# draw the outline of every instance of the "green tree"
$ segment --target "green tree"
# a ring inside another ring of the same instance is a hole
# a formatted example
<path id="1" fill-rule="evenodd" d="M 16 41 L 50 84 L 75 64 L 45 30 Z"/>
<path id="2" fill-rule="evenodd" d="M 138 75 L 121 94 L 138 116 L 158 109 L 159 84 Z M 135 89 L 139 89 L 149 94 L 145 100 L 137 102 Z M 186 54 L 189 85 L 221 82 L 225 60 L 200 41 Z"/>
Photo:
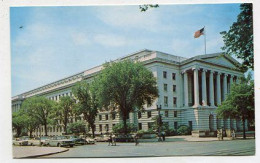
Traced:
<path id="1" fill-rule="evenodd" d="M 16 137 L 19 137 L 21 135 L 22 131 L 25 127 L 25 119 L 23 115 L 21 114 L 20 110 L 17 112 L 13 112 L 12 115 L 12 126 L 14 130 L 15 128 L 16 132 Z"/>
<path id="2" fill-rule="evenodd" d="M 247 3 L 245 4 L 241 4 L 240 7 L 241 11 L 237 18 L 237 21 L 233 23 L 228 32 L 225 31 L 221 32 L 223 39 L 224 43 L 224 47 L 222 47 L 222 50 L 225 50 L 227 54 L 232 55 L 234 54 L 237 58 L 239 58 L 243 60 L 243 66 L 244 70 L 249 68 L 254 69 L 253 42 L 253 20 L 252 5 L 251 3 Z"/>
<path id="3" fill-rule="evenodd" d="M 78 101 L 77 107 L 74 109 L 76 110 L 75 112 L 79 115 L 83 114 L 84 120 L 85 120 L 89 123 L 88 124 L 92 130 L 92 134 L 94 138 L 95 136 L 95 119 L 97 115 L 98 109 L 98 102 L 97 97 L 95 92 L 96 90 L 95 86 L 96 87 L 95 83 L 89 84 L 85 82 L 87 81 L 80 81 L 82 82 L 78 82 L 72 89 L 72 91 L 74 95 Z"/>
<path id="4" fill-rule="evenodd" d="M 47 125 L 52 121 L 51 116 L 51 111 L 52 113 L 56 104 L 55 102 L 50 100 L 45 97 L 41 96 L 37 97 L 32 97 L 27 99 L 22 103 L 22 107 L 21 109 L 26 112 L 29 117 L 30 118 L 34 118 L 38 120 L 39 122 L 39 124 L 43 125 L 45 130 L 45 136 L 47 136 Z"/>
<path id="5" fill-rule="evenodd" d="M 244 140 L 246 138 L 245 131 L 245 120 L 249 120 L 249 123 L 254 123 L 254 82 L 251 80 L 244 80 L 239 84 L 233 84 L 231 87 L 230 94 L 228 94 L 226 99 L 216 110 L 218 117 L 223 118 L 229 118 L 241 119 L 243 124 L 243 136 Z"/>
<path id="6" fill-rule="evenodd" d="M 103 69 L 96 79 L 97 84 L 98 96 L 99 102 L 102 107 L 99 108 L 105 108 L 113 110 L 113 107 L 108 107 L 112 104 L 116 106 L 122 117 L 124 125 L 125 134 L 127 134 L 127 125 L 126 121 L 128 116 L 130 112 L 133 112 L 137 107 L 141 112 L 143 109 L 143 105 L 146 104 L 151 105 L 154 99 L 158 97 L 158 90 L 156 84 L 156 79 L 153 75 L 152 72 L 147 69 L 139 62 L 135 63 L 129 60 L 123 60 L 125 61 L 106 63 Z"/>
<path id="7" fill-rule="evenodd" d="M 61 97 L 59 102 L 55 110 L 56 118 L 58 120 L 64 124 L 65 135 L 66 133 L 67 135 L 67 125 L 69 121 L 69 118 L 72 117 L 73 117 L 73 110 L 76 104 L 75 98 L 74 100 L 73 98 L 69 96 L 64 96 L 66 97 Z"/>
<path id="8" fill-rule="evenodd" d="M 160 6 L 157 4 L 152 5 L 154 4 L 145 4 L 143 5 L 139 5 L 139 8 L 141 12 L 145 12 L 146 11 L 150 8 L 156 8 Z"/>
<path id="9" fill-rule="evenodd" d="M 65 132 L 68 133 L 66 132 L 76 134 L 85 133 L 86 131 L 86 125 L 84 121 L 76 121 L 78 122 L 71 123 L 69 124 L 67 130 L 69 130 Z"/>

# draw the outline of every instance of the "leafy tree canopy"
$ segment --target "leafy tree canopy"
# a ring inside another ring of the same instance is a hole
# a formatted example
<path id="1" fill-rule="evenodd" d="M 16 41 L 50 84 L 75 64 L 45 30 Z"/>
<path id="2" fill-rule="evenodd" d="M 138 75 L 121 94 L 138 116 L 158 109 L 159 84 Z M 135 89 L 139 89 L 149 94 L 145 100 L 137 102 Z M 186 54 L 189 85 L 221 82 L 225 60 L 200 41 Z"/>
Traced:
<path id="1" fill-rule="evenodd" d="M 218 117 L 223 118 L 237 118 L 242 119 L 243 123 L 243 129 L 245 133 L 245 120 L 247 119 L 250 123 L 254 123 L 254 83 L 252 80 L 244 79 L 241 84 L 233 84 L 231 87 L 230 94 L 228 94 L 226 99 L 216 110 Z M 244 137 L 245 139 L 245 134 Z"/>
<path id="2" fill-rule="evenodd" d="M 157 4 L 152 5 L 154 4 L 145 4 L 143 5 L 139 5 L 139 8 L 141 12 L 145 12 L 146 11 L 150 8 L 156 8 L 160 6 Z"/>
<path id="3" fill-rule="evenodd" d="M 225 50 L 227 54 L 232 55 L 234 54 L 236 57 L 243 60 L 243 69 L 247 69 L 249 68 L 254 69 L 254 65 L 253 46 L 253 21 L 252 4 L 248 3 L 244 4 L 241 4 L 240 7 L 241 11 L 237 18 L 237 21 L 233 23 L 228 32 L 225 31 L 221 32 L 223 39 L 224 43 L 224 47 L 222 47 L 222 50 Z"/>
<path id="4" fill-rule="evenodd" d="M 95 82 L 94 82 L 91 84 L 86 83 L 86 81 L 80 81 L 82 82 L 78 82 L 72 89 L 72 91 L 74 95 L 78 101 L 77 105 L 74 110 L 78 115 L 83 114 L 84 118 L 88 123 L 92 130 L 93 138 L 95 135 L 94 136 L 95 126 L 95 120 L 98 110 L 98 102 L 96 94 L 96 90 L 97 90 Z"/>
<path id="5" fill-rule="evenodd" d="M 79 121 L 72 123 L 68 125 L 68 127 L 67 132 L 70 133 L 78 134 L 81 133 L 85 133 L 86 129 L 86 125 L 84 121 Z"/>
<path id="6" fill-rule="evenodd" d="M 45 97 L 40 96 L 38 97 L 32 97 L 25 100 L 22 105 L 22 110 L 27 113 L 28 116 L 35 119 L 40 123 L 38 124 L 44 125 L 45 130 L 45 134 L 47 137 L 47 125 L 52 121 L 51 117 L 51 113 L 52 113 L 56 104 L 55 102 L 50 100 Z"/>
<path id="7" fill-rule="evenodd" d="M 151 105 L 154 99 L 158 97 L 158 90 L 156 84 L 156 79 L 153 75 L 152 72 L 145 68 L 142 64 L 138 62 L 134 63 L 133 61 L 128 60 L 124 60 L 124 61 L 108 63 L 105 64 L 103 69 L 96 79 L 97 84 L 98 94 L 99 103 L 105 108 L 109 108 L 112 104 L 117 107 L 122 116 L 124 123 L 125 131 L 127 131 L 126 121 L 127 115 L 131 112 L 136 108 L 142 111 L 144 103 L 145 104 Z"/>

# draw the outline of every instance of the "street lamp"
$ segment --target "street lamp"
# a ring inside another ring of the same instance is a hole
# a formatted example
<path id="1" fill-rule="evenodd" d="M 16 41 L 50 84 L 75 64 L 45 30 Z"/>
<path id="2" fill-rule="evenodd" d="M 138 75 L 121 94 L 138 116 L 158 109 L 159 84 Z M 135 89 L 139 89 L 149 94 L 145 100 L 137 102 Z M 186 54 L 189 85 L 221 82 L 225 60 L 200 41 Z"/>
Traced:
<path id="1" fill-rule="evenodd" d="M 160 106 L 158 105 L 157 104 L 158 117 L 159 115 L 158 119 L 158 123 L 157 121 L 158 125 L 158 137 L 159 135 L 158 141 L 162 141 L 161 136 L 161 121 L 162 121 L 160 112 L 161 108 L 161 104 Z"/>

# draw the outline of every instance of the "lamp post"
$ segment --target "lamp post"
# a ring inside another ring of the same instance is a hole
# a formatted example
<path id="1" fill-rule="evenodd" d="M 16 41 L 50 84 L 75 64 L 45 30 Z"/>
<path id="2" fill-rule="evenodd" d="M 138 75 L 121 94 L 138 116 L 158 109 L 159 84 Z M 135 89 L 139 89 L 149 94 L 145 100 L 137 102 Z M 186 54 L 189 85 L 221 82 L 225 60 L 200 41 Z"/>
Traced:
<path id="1" fill-rule="evenodd" d="M 158 122 L 158 137 L 159 135 L 158 141 L 162 141 L 161 136 L 161 121 L 162 121 L 160 112 L 161 108 L 161 105 L 157 105 L 158 117 L 159 115 L 158 119 L 159 117 L 157 124 Z"/>

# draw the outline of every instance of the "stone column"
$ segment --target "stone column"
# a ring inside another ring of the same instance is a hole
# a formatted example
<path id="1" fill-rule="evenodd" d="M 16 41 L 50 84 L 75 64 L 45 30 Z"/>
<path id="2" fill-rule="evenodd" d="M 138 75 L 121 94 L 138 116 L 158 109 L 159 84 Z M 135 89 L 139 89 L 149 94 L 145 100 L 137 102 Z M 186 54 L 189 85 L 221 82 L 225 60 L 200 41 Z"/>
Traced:
<path id="1" fill-rule="evenodd" d="M 240 82 L 238 75 L 236 78 L 236 84 L 239 84 Z"/>
<path id="2" fill-rule="evenodd" d="M 211 106 L 215 106 L 214 95 L 214 80 L 213 75 L 214 73 L 211 69 L 210 74 L 210 81 L 209 86 L 210 84 L 210 91 L 209 89 L 210 93 L 210 100 Z"/>
<path id="3" fill-rule="evenodd" d="M 217 76 L 217 104 L 218 106 L 221 105 L 221 92 L 220 79 L 220 74 L 218 71 Z"/>
<path id="4" fill-rule="evenodd" d="M 188 88 L 188 76 L 187 71 L 185 71 L 183 72 L 184 76 L 184 106 L 188 106 L 189 105 L 189 101 Z"/>
<path id="5" fill-rule="evenodd" d="M 206 74 L 207 70 L 203 69 L 202 72 L 202 104 L 203 106 L 207 106 L 207 93 L 206 88 L 207 90 L 206 85 Z"/>
<path id="6" fill-rule="evenodd" d="M 199 71 L 198 73 L 198 68 L 193 68 L 194 74 L 194 107 L 196 107 L 200 106 L 199 101 L 199 84 L 198 75 Z"/>
<path id="7" fill-rule="evenodd" d="M 224 74 L 223 83 L 223 92 L 224 90 L 223 96 L 224 94 L 224 101 L 226 99 L 227 93 L 227 74 Z"/>

